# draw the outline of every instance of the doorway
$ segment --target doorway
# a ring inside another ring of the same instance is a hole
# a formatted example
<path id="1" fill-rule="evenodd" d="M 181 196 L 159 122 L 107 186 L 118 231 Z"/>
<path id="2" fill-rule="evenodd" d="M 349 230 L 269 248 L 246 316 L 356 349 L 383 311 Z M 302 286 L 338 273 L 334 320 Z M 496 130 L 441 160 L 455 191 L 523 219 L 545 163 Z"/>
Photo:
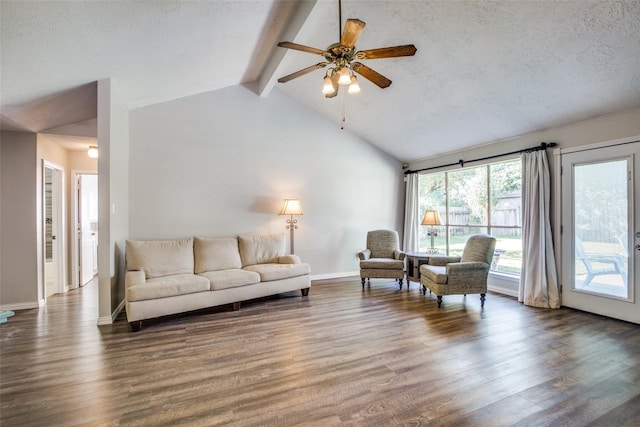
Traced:
<path id="1" fill-rule="evenodd" d="M 72 254 L 73 275 L 72 286 L 76 288 L 88 284 L 98 272 L 98 261 L 97 252 L 99 239 L 98 232 L 98 175 L 94 172 L 87 172 L 73 171 L 72 176 L 74 187 L 74 226 L 75 233 Z"/>
<path id="2" fill-rule="evenodd" d="M 64 240 L 63 195 L 63 168 L 48 161 L 43 161 L 42 186 L 43 231 L 44 291 L 45 298 L 57 293 L 65 292 L 64 277 Z"/>
<path id="3" fill-rule="evenodd" d="M 562 155 L 562 257 L 563 261 L 562 278 L 562 304 L 566 306 L 640 324 L 640 289 L 638 285 L 640 230 L 640 214 L 635 207 L 640 198 L 640 141 L 631 141 L 614 145 L 577 151 Z"/>

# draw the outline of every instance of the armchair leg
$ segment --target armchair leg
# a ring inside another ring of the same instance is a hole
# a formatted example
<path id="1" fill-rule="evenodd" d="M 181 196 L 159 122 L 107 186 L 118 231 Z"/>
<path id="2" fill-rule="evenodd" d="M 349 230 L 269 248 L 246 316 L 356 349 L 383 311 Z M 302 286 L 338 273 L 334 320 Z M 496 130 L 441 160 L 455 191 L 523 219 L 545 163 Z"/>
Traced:
<path id="1" fill-rule="evenodd" d="M 399 280 L 398 278 L 399 284 L 400 289 L 402 289 L 403 284 L 403 280 L 401 277 Z"/>
<path id="2" fill-rule="evenodd" d="M 486 297 L 484 293 L 482 293 L 481 295 L 480 293 L 481 307 L 481 308 L 485 306 L 484 305 Z"/>
<path id="3" fill-rule="evenodd" d="M 442 296 L 438 295 L 437 298 L 437 302 L 438 308 L 440 308 L 442 303 Z"/>
<path id="4" fill-rule="evenodd" d="M 422 285 L 423 296 L 426 295 L 426 290 L 427 290 L 426 286 Z"/>
<path id="5" fill-rule="evenodd" d="M 361 278 L 362 288 L 364 291 L 365 283 L 365 278 L 363 278 L 365 277 Z"/>

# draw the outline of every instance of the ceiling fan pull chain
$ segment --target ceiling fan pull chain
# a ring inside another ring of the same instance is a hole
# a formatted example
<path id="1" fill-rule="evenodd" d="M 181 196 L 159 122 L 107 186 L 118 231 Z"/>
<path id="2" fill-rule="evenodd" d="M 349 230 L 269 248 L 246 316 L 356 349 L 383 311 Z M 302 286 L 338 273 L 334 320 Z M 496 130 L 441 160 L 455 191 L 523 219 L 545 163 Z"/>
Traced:
<path id="1" fill-rule="evenodd" d="M 344 89 L 339 92 L 341 92 L 342 104 L 342 111 L 341 126 L 341 130 L 345 129 L 344 128 L 344 125 L 346 121 L 345 108 L 345 99 L 346 97 Z"/>

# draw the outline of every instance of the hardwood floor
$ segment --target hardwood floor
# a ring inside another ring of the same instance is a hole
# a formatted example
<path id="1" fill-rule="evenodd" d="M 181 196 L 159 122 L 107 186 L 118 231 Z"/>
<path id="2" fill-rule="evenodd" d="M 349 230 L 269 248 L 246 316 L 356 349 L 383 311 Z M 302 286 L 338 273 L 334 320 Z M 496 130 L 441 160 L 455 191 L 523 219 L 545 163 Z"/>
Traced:
<path id="1" fill-rule="evenodd" d="M 96 327 L 97 284 L 51 298 L 43 309 L 21 311 L 0 327 L 0 425 L 5 426 L 246 426 L 350 426 L 452 425 L 489 426 L 640 426 L 640 326 L 567 309 L 545 310 L 526 307 L 511 298 L 490 293 L 482 311 L 478 295 L 445 297 L 442 309 L 437 308 L 435 296 L 423 296 L 416 282 L 400 290 L 393 280 L 376 279 L 364 292 L 356 277 L 352 279 L 314 282 L 308 298 L 301 298 L 299 292 L 242 304 L 242 310 L 233 313 L 229 307 L 210 312 L 168 318 L 132 334 L 123 313 L 113 325 Z"/>

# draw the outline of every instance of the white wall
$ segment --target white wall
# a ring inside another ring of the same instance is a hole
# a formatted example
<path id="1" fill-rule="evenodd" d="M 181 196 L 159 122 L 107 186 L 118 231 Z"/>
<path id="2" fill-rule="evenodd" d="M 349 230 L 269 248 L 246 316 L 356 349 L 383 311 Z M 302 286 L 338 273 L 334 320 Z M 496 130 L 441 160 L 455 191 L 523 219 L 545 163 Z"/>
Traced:
<path id="1" fill-rule="evenodd" d="M 98 160 L 99 180 L 98 184 L 99 228 L 98 232 L 100 243 L 98 249 L 99 279 L 99 303 L 98 324 L 110 324 L 124 301 L 124 246 L 129 233 L 129 112 L 113 80 L 104 78 L 98 82 L 98 143 L 100 154 Z"/>
<path id="2" fill-rule="evenodd" d="M 368 143 L 340 129 L 336 123 L 319 117 L 316 113 L 275 88 L 267 98 L 261 98 L 241 85 L 130 111 L 130 239 L 156 239 L 189 236 L 231 236 L 241 233 L 262 233 L 285 232 L 285 217 L 277 215 L 284 198 L 300 198 L 305 214 L 298 218 L 300 228 L 296 231 L 295 252 L 312 265 L 314 277 L 338 275 L 358 271 L 356 252 L 364 246 L 367 230 L 378 228 L 392 228 L 401 232 L 404 197 L 403 175 L 400 162 L 374 148 Z"/>
<path id="3" fill-rule="evenodd" d="M 640 134 L 640 108 L 635 108 L 614 114 L 602 116 L 566 125 L 503 140 L 490 142 L 467 150 L 452 152 L 446 155 L 414 161 L 409 164 L 409 168 L 413 170 L 456 162 L 460 159 L 468 160 L 522 149 L 538 145 L 542 142 L 556 142 L 562 148 L 567 148 L 624 138 Z"/>
<path id="4" fill-rule="evenodd" d="M 38 307 L 37 268 L 37 246 L 36 189 L 37 165 L 36 156 L 37 148 L 36 135 L 31 133 L 1 131 L 0 136 L 0 198 L 2 207 L 0 217 L 0 307 L 13 309 L 26 308 Z"/>

